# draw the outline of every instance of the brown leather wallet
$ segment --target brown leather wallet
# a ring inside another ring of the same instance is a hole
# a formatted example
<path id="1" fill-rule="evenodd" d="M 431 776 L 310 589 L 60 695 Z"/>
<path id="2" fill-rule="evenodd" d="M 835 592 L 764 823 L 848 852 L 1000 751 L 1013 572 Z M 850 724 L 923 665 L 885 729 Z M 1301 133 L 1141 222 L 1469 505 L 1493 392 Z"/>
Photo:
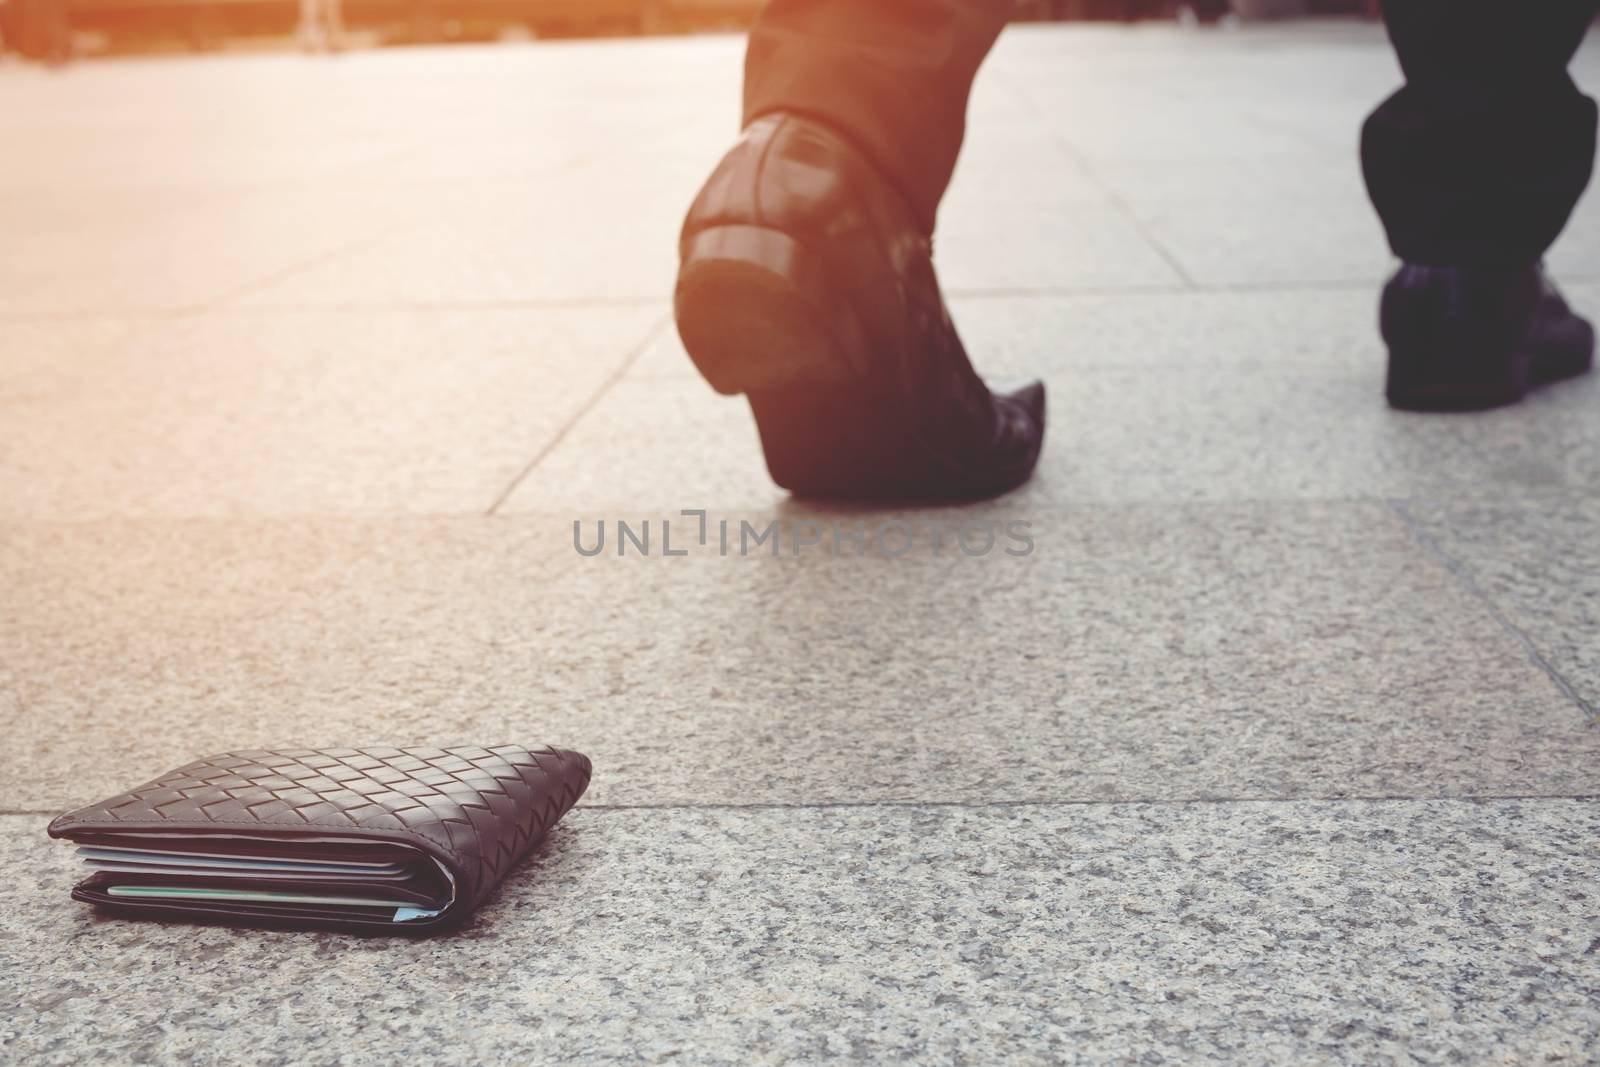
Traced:
<path id="1" fill-rule="evenodd" d="M 508 746 L 242 751 L 197 760 L 144 786 L 55 818 L 47 829 L 51 837 L 71 839 L 94 872 L 71 890 L 74 898 L 118 913 L 260 925 L 290 925 L 392 932 L 437 930 L 461 922 L 581 797 L 591 777 L 591 761 L 577 752 Z"/>

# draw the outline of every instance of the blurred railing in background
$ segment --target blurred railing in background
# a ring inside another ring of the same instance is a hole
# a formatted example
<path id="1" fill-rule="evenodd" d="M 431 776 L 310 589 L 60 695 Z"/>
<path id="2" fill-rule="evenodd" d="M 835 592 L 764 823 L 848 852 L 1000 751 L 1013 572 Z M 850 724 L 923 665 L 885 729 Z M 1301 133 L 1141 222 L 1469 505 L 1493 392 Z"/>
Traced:
<path id="1" fill-rule="evenodd" d="M 1260 18 L 1277 18 L 1301 15 L 1345 15 L 1358 14 L 1375 17 L 1378 13 L 1378 0 L 1094 0 L 1093 0 L 1019 0 L 1020 17 L 1025 20 L 1052 21 L 1088 20 L 1097 21 L 1123 21 L 1170 18 L 1182 7 L 1219 10 L 1228 9 L 1245 17 Z"/>
<path id="2" fill-rule="evenodd" d="M 33 58 L 60 61 L 74 56 L 181 49 L 264 48 L 309 44 L 307 19 L 333 19 L 335 35 L 315 35 L 316 45 L 368 47 L 396 44 L 557 37 L 676 33 L 747 27 L 763 0 L 109 0 L 0 0 L 0 39 L 4 49 Z M 1018 19 L 1026 21 L 1085 20 L 1131 20 L 1173 17 L 1181 7 L 1226 8 L 1229 0 L 1018 0 Z M 1247 17 L 1280 17 L 1301 14 L 1376 14 L 1376 0 L 1231 0 L 1232 9 Z"/>

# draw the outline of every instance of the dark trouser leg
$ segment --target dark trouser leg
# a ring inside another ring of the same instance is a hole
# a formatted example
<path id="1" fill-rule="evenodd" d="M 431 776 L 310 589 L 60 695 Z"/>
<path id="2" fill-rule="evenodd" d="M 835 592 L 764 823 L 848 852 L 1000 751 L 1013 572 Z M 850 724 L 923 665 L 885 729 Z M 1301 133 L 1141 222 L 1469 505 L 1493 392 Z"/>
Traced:
<path id="1" fill-rule="evenodd" d="M 1362 157 L 1369 191 L 1396 254 L 1407 262 L 1454 266 L 1529 263 L 1539 258 L 1558 235 L 1590 178 L 1595 150 L 1596 104 L 1578 91 L 1565 70 L 1596 12 L 1597 0 L 1549 0 L 1512 4 L 1496 0 L 1384 0 L 1385 15 L 1407 82 L 1371 115 L 1363 130 Z"/>
<path id="2" fill-rule="evenodd" d="M 818 118 L 855 141 L 908 197 L 927 232 L 932 232 L 937 206 L 949 182 L 963 137 L 967 98 L 976 71 L 1014 8 L 1012 0 L 771 0 L 750 33 L 746 64 L 744 123 L 777 109 Z"/>

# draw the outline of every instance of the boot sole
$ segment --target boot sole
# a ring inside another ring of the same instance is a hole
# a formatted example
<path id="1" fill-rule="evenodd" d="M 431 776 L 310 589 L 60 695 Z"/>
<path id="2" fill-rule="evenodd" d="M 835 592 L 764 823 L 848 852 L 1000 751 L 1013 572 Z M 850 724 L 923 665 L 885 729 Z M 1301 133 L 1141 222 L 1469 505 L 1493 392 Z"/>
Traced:
<path id="1" fill-rule="evenodd" d="M 1397 409 L 1424 412 L 1465 412 L 1487 410 L 1520 402 L 1531 389 L 1581 375 L 1592 368 L 1594 341 L 1593 329 L 1586 328 L 1573 344 L 1523 343 L 1508 358 L 1493 351 L 1492 341 L 1461 337 L 1410 338 L 1398 343 L 1390 342 L 1386 394 L 1389 404 Z M 1460 366 L 1492 367 L 1498 372 L 1491 376 L 1462 380 L 1459 371 Z M 1439 353 L 1449 353 L 1456 358 L 1441 361 Z"/>

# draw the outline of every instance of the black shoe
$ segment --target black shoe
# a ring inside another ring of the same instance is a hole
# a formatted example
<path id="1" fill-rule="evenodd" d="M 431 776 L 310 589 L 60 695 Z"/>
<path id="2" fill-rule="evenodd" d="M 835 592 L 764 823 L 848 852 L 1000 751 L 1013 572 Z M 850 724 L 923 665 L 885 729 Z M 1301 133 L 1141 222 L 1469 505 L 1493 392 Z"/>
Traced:
<path id="1" fill-rule="evenodd" d="M 1044 387 L 1038 381 L 1008 392 L 992 393 L 972 368 L 945 308 L 931 261 L 931 246 L 903 199 L 859 151 L 823 123 L 777 112 L 754 121 L 715 170 L 691 207 L 683 228 L 675 306 L 678 330 L 699 371 L 718 392 L 749 396 L 770 472 L 776 483 L 800 495 L 879 499 L 960 499 L 996 495 L 1027 480 L 1040 453 L 1044 422 Z"/>
<path id="2" fill-rule="evenodd" d="M 1459 268 L 1404 265 L 1387 284 L 1381 301 L 1380 328 L 1390 352 L 1386 395 L 1392 406 L 1410 410 L 1443 411 L 1479 410 L 1517 402 L 1533 387 L 1582 374 L 1591 368 L 1595 337 L 1589 321 L 1573 313 L 1539 264 L 1514 268 Z"/>

